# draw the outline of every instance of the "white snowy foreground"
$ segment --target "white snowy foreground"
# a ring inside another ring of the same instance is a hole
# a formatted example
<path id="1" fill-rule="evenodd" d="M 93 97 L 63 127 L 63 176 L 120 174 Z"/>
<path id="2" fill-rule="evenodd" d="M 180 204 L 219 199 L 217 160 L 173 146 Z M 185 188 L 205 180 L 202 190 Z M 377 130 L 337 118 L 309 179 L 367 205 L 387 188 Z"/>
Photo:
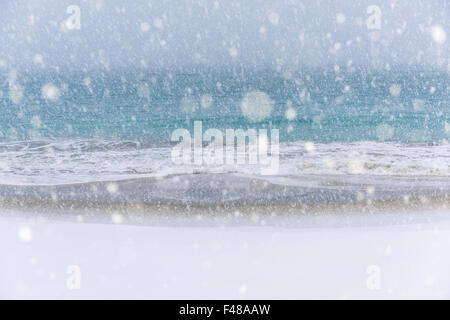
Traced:
<path id="1" fill-rule="evenodd" d="M 0 218 L 0 298 L 38 298 L 75 299 L 86 298 L 203 299 L 243 299 L 356 298 L 450 298 L 450 209 L 406 213 L 410 223 L 405 223 L 405 213 L 384 214 L 379 216 L 352 215 L 336 217 L 324 216 L 290 226 L 268 225 L 249 226 L 242 225 L 222 227 L 209 224 L 190 226 L 183 225 L 161 226 L 79 222 L 50 218 L 30 218 L 31 214 L 20 215 L 2 214 Z M 334 223 L 338 219 L 347 221 L 339 226 Z M 377 224 L 370 224 L 377 219 Z"/>

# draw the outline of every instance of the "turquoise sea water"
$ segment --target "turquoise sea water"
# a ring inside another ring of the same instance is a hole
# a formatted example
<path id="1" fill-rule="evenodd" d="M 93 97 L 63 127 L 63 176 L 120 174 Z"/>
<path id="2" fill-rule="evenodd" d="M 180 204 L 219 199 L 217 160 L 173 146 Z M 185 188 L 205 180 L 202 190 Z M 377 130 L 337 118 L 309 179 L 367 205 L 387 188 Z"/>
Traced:
<path id="1" fill-rule="evenodd" d="M 432 190 L 447 188 L 450 174 L 450 150 L 448 142 L 450 136 L 449 73 L 429 72 L 340 73 L 311 71 L 298 73 L 281 73 L 273 71 L 219 70 L 202 70 L 193 71 L 162 70 L 153 72 L 136 71 L 132 72 L 19 72 L 10 70 L 0 74 L 0 184 L 59 184 L 154 177 L 168 177 L 172 175 L 221 174 L 242 175 L 260 178 L 260 167 L 249 164 L 240 165 L 175 164 L 171 156 L 174 144 L 170 142 L 173 131 L 178 128 L 188 129 L 193 136 L 194 121 L 203 121 L 203 133 L 207 128 L 226 129 L 279 129 L 279 165 L 275 175 L 283 178 L 275 183 L 310 187 L 311 182 L 320 185 L 327 176 L 341 176 L 335 190 L 341 190 L 341 185 L 359 176 L 358 183 L 367 184 L 374 180 L 374 176 L 389 176 L 389 185 L 395 184 L 394 177 L 404 176 L 406 180 L 419 178 Z M 265 99 L 253 101 L 253 112 L 264 111 L 268 99 L 273 108 L 266 111 L 266 118 L 254 123 L 242 107 L 246 94 L 256 92 Z M 403 178 L 396 183 L 403 188 L 408 185 Z"/>
<path id="2" fill-rule="evenodd" d="M 165 143 L 169 141 L 172 131 L 177 128 L 192 128 L 193 120 L 203 120 L 203 128 L 275 128 L 280 129 L 280 141 L 344 142 L 363 141 L 388 141 L 410 143 L 418 142 L 439 143 L 450 137 L 450 78 L 447 72 L 410 72 L 366 73 L 360 72 L 340 74 L 329 72 L 280 73 L 272 71 L 246 71 L 240 70 L 226 71 L 208 70 L 183 72 L 166 70 L 155 72 L 91 72 L 87 73 L 65 72 L 42 73 L 36 72 L 0 73 L 0 140 L 4 142 L 22 140 L 104 139 L 113 141 L 130 140 L 146 143 Z M 240 104 L 245 93 L 258 90 L 267 94 L 274 103 L 273 111 L 268 118 L 258 123 L 254 123 L 242 115 Z M 47 83 L 59 88 L 59 96 L 56 100 L 43 99 L 42 89 Z M 296 111 L 296 119 L 288 120 L 284 114 L 289 107 Z M 202 108 L 200 101 L 206 95 L 211 102 L 209 108 Z M 10 99 L 16 90 L 23 91 L 16 104 Z M 183 101 L 187 101 L 188 107 L 183 106 Z M 388 133 L 382 133 L 383 129 L 388 128 Z"/>

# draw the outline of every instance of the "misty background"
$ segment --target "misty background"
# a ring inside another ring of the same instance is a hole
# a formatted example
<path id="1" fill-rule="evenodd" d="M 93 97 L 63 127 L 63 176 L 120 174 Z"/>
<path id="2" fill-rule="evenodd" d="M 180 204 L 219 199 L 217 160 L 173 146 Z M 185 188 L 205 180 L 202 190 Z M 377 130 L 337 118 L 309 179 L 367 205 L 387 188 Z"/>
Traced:
<path id="1" fill-rule="evenodd" d="M 0 0 L 0 69 L 32 70 L 44 68 L 48 70 L 71 69 L 85 71 L 95 69 L 166 68 L 242 66 L 250 68 L 274 68 L 280 71 L 293 71 L 308 68 L 337 68 L 350 71 L 354 68 L 374 68 L 388 70 L 417 68 L 450 71 L 448 35 L 450 4 L 447 0 L 379 1 L 372 0 L 346 1 L 303 1 L 297 0 L 265 1 L 261 0 L 199 1 L 188 0 L 172 1 L 160 0 L 156 1 L 136 0 L 129 2 L 117 0 L 33 0 Z M 71 5 L 80 6 L 81 25 L 79 30 L 69 30 L 63 25 L 70 16 L 66 9 Z M 367 7 L 377 5 L 381 13 L 381 24 L 379 30 L 370 30 L 365 23 L 369 17 Z"/>

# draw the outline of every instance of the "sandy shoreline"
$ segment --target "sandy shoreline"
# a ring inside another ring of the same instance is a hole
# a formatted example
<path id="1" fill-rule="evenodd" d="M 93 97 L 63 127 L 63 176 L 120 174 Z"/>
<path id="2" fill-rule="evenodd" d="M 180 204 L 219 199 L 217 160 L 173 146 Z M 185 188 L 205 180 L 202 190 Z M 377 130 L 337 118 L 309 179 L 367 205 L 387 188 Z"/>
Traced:
<path id="1" fill-rule="evenodd" d="M 445 215 L 441 217 L 433 216 L 433 212 L 437 211 L 444 212 L 450 211 L 450 198 L 447 194 L 442 196 L 424 197 L 425 196 L 397 199 L 369 201 L 353 203 L 305 204 L 279 205 L 252 205 L 232 204 L 200 206 L 141 203 L 50 200 L 10 198 L 0 198 L 0 207 L 2 216 L 40 217 L 50 219 L 79 222 L 87 222 L 114 223 L 118 218 L 121 224 L 140 225 L 164 225 L 201 226 L 205 225 L 216 226 L 230 226 L 241 225 L 256 226 L 263 225 L 320 226 L 323 220 L 334 221 L 334 226 L 340 226 L 348 224 L 346 218 L 353 216 L 360 216 L 365 225 L 391 225 L 424 221 L 431 218 L 435 220 L 446 219 Z M 415 215 L 411 216 L 411 212 L 428 212 L 430 215 Z"/>
<path id="2" fill-rule="evenodd" d="M 410 197 L 427 196 L 441 196 L 450 193 L 450 185 L 447 177 L 433 176 L 422 176 L 418 177 L 404 176 L 342 175 L 259 176 L 228 173 L 216 174 L 204 173 L 202 174 L 172 175 L 161 177 L 146 177 L 113 181 L 106 181 L 53 185 L 0 185 L 0 197 L 30 199 L 76 201 L 115 202 L 210 206 L 219 205 L 279 205 L 345 203 L 362 202 L 366 200 L 386 200 L 400 198 L 406 195 Z"/>

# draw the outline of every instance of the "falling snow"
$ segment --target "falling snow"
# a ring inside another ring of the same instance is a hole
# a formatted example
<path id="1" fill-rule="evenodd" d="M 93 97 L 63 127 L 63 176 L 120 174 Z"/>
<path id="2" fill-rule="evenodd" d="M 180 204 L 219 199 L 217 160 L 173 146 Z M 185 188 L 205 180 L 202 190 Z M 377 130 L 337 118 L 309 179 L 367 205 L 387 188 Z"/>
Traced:
<path id="1" fill-rule="evenodd" d="M 450 257 L 448 253 L 450 177 L 450 93 L 449 5 L 443 0 L 367 3 L 363 1 L 217 1 L 89 0 L 65 4 L 55 0 L 18 0 L 1 3 L 0 48 L 0 198 L 1 296 L 7 298 L 186 298 L 190 299 L 293 298 L 448 298 Z"/>
<path id="2" fill-rule="evenodd" d="M 251 91 L 253 92 L 246 93 L 240 104 L 243 115 L 252 121 L 261 121 L 269 117 L 272 112 L 273 108 L 273 102 L 269 96 L 265 93 L 260 91 Z"/>

